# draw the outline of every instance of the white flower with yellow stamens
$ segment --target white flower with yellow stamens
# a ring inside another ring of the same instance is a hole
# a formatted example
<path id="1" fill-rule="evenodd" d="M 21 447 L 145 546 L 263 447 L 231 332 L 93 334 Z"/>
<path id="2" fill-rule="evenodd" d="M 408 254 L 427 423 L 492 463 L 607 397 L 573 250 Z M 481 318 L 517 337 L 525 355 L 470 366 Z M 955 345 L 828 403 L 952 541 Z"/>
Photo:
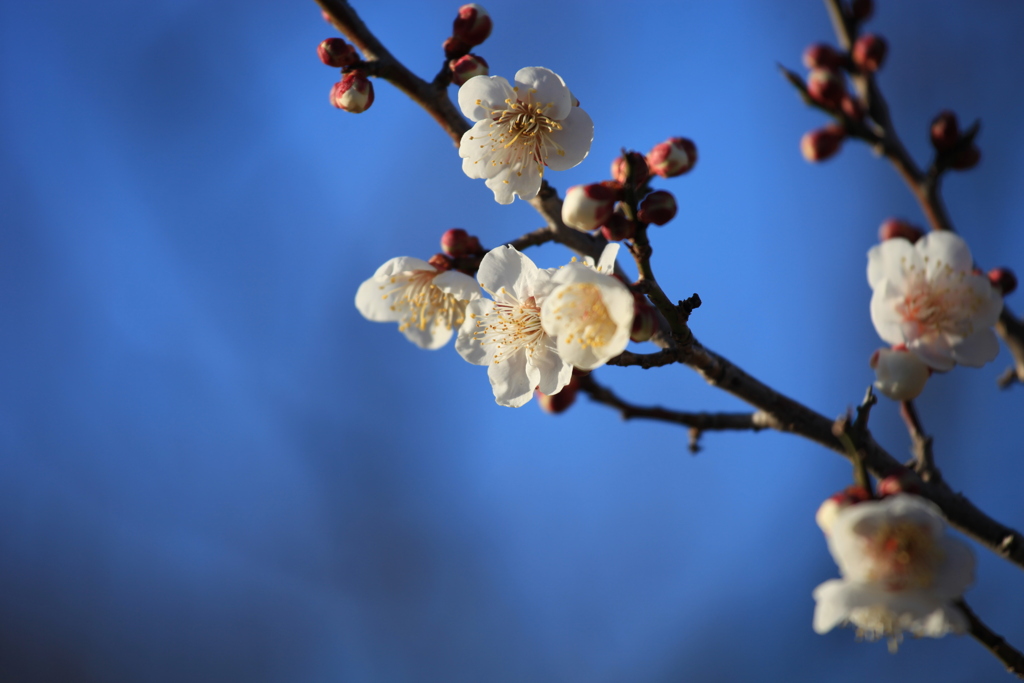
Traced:
<path id="1" fill-rule="evenodd" d="M 953 604 L 973 581 L 974 557 L 965 543 L 945 535 L 945 523 L 938 508 L 931 502 L 912 494 L 898 494 L 877 500 L 855 503 L 838 511 L 828 529 L 827 538 L 829 548 L 844 578 L 826 581 L 812 592 L 816 603 L 813 626 L 816 633 L 826 633 L 837 625 L 852 623 L 861 635 L 872 640 L 888 637 L 891 650 L 898 644 L 905 630 L 916 636 L 940 637 L 948 633 L 963 633 L 967 625 L 965 615 Z"/>
<path id="2" fill-rule="evenodd" d="M 607 245 L 598 264 L 588 257 L 584 264 L 573 263 L 557 272 L 552 281 L 558 285 L 542 305 L 541 318 L 544 330 L 556 340 L 558 353 L 564 360 L 583 370 L 591 370 L 602 365 L 625 349 L 630 339 L 635 311 L 634 297 L 625 284 L 612 275 L 619 244 Z"/>
<path id="3" fill-rule="evenodd" d="M 458 102 L 463 114 L 476 123 L 461 139 L 459 153 L 463 160 L 463 171 L 471 178 L 483 178 L 499 203 L 509 205 L 517 194 L 521 199 L 533 199 L 539 191 L 545 167 L 555 170 L 566 170 L 579 164 L 588 154 L 593 137 L 593 123 L 589 116 L 581 109 L 560 77 L 546 68 L 528 67 L 517 71 L 514 86 L 502 77 L 476 76 L 459 89 Z"/>
<path id="4" fill-rule="evenodd" d="M 362 283 L 357 292 L 355 302 L 357 308 L 363 316 L 372 321 L 383 322 L 399 322 L 399 329 L 408 339 L 421 348 L 436 349 L 447 343 L 454 331 L 463 324 L 467 303 L 481 296 L 476 283 L 469 275 L 456 271 L 439 271 L 425 260 L 409 257 L 396 257 L 383 264 L 371 278 Z"/>
<path id="5" fill-rule="evenodd" d="M 494 300 L 482 298 L 470 302 L 466 311 L 466 319 L 459 331 L 455 349 L 470 363 L 488 366 L 488 375 L 496 402 L 502 406 L 519 407 L 531 400 L 536 389 L 549 396 L 558 392 L 571 380 L 572 366 L 558 356 L 554 340 L 545 333 L 541 323 L 541 307 L 554 286 L 552 282 L 552 271 L 540 269 L 527 257 L 511 247 L 499 247 L 485 254 L 478 271 L 479 284 Z"/>

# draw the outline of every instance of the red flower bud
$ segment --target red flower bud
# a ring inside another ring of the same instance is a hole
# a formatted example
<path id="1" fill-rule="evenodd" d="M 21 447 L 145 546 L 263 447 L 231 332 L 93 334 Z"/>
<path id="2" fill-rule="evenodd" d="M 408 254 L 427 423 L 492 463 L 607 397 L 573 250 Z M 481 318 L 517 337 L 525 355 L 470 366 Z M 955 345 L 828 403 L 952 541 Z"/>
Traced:
<path id="1" fill-rule="evenodd" d="M 649 340 L 658 329 L 658 322 L 657 315 L 654 309 L 645 302 L 641 303 L 638 302 L 635 307 L 635 312 L 631 332 L 630 339 L 635 342 L 644 342 Z"/>
<path id="2" fill-rule="evenodd" d="M 678 208 L 677 202 L 672 194 L 666 191 L 660 190 L 649 193 L 641 202 L 638 212 L 638 219 L 643 222 L 661 226 L 672 220 L 676 215 Z"/>
<path id="3" fill-rule="evenodd" d="M 610 219 L 615 203 L 621 194 L 621 187 L 614 183 L 595 183 L 593 184 L 573 186 L 568 189 L 562 206 L 562 219 L 565 224 L 578 230 L 587 231 L 594 229 L 603 224 Z"/>
<path id="4" fill-rule="evenodd" d="M 558 414 L 563 412 L 569 408 L 575 402 L 578 392 L 579 382 L 575 375 L 570 380 L 558 393 L 551 395 L 544 394 L 538 390 L 535 393 L 539 406 L 546 412 L 553 414 Z"/>
<path id="5" fill-rule="evenodd" d="M 947 151 L 955 146 L 960 138 L 957 116 L 952 111 L 944 110 L 937 115 L 933 120 L 930 127 L 930 136 L 933 147 L 940 152 Z"/>
<path id="6" fill-rule="evenodd" d="M 454 37 L 449 37 L 443 42 L 442 47 L 444 51 L 446 59 L 453 60 L 465 55 L 469 52 L 471 46 L 459 39 Z"/>
<path id="7" fill-rule="evenodd" d="M 862 22 L 873 16 L 874 6 L 873 0 L 853 0 L 851 7 L 851 16 L 855 21 Z"/>
<path id="8" fill-rule="evenodd" d="M 807 79 L 807 90 L 811 98 L 828 108 L 833 109 L 839 107 L 846 90 L 844 79 L 839 73 L 830 69 L 819 69 L 811 70 Z"/>
<path id="9" fill-rule="evenodd" d="M 442 250 L 449 256 L 453 258 L 461 258 L 467 256 L 482 254 L 483 250 L 477 237 L 469 235 L 465 230 L 458 228 L 454 228 L 446 231 L 442 236 L 440 242 Z"/>
<path id="10" fill-rule="evenodd" d="M 373 86 L 369 79 L 361 72 L 357 70 L 345 74 L 341 80 L 333 86 L 330 96 L 330 100 L 333 106 L 351 113 L 360 113 L 368 109 L 373 104 L 374 98 Z"/>
<path id="11" fill-rule="evenodd" d="M 994 287 L 1001 291 L 1004 296 L 1008 295 L 1014 291 L 1017 287 L 1018 281 L 1013 271 L 1007 268 L 1001 267 L 990 270 L 986 275 Z"/>
<path id="12" fill-rule="evenodd" d="M 489 67 L 486 61 L 482 57 L 472 54 L 467 54 L 457 59 L 451 60 L 449 66 L 452 73 L 452 83 L 458 86 L 462 85 L 470 79 L 476 76 L 485 76 L 489 74 Z"/>
<path id="13" fill-rule="evenodd" d="M 907 240 L 912 243 L 916 243 L 924 234 L 923 230 L 903 220 L 895 218 L 889 218 L 881 224 L 878 234 L 880 242 L 895 238 L 902 238 Z"/>
<path id="14" fill-rule="evenodd" d="M 450 270 L 453 264 L 451 259 L 444 254 L 439 253 L 432 256 L 428 259 L 428 263 L 440 272 L 444 272 Z"/>
<path id="15" fill-rule="evenodd" d="M 321 61 L 328 66 L 340 68 L 346 67 L 359 61 L 359 56 L 354 47 L 343 40 L 339 38 L 328 38 L 320 43 L 317 49 L 318 55 Z"/>
<path id="16" fill-rule="evenodd" d="M 666 178 L 679 176 L 690 171 L 697 162 L 697 150 L 693 142 L 687 138 L 673 137 L 666 141 L 658 144 L 647 154 L 647 162 L 651 172 L 655 174 Z"/>
<path id="17" fill-rule="evenodd" d="M 601 228 L 601 232 L 607 241 L 618 241 L 632 238 L 635 233 L 635 226 L 634 222 L 626 218 L 621 211 L 616 211 L 611 216 L 607 222 Z"/>
<path id="18" fill-rule="evenodd" d="M 841 99 L 840 106 L 841 111 L 850 119 L 857 122 L 861 122 L 864 117 L 864 111 L 858 100 L 846 93 Z"/>
<path id="19" fill-rule="evenodd" d="M 857 39 L 853 47 L 851 55 L 853 61 L 863 72 L 875 72 L 881 68 L 887 53 L 887 42 L 880 36 L 873 34 L 866 34 Z"/>
<path id="20" fill-rule="evenodd" d="M 623 185 L 628 185 L 631 178 L 634 187 L 641 187 L 648 179 L 650 174 L 645 157 L 637 151 L 629 151 L 623 156 L 618 157 L 612 162 L 611 169 L 612 178 L 617 182 Z"/>
<path id="21" fill-rule="evenodd" d="M 800 145 L 802 154 L 807 161 L 814 163 L 826 160 L 836 154 L 841 148 L 846 133 L 840 126 L 830 125 L 823 128 L 808 132 L 802 137 Z"/>
<path id="22" fill-rule="evenodd" d="M 961 152 L 950 162 L 950 167 L 956 170 L 968 170 L 974 167 L 979 163 L 981 155 L 979 148 L 973 144 Z"/>
<path id="23" fill-rule="evenodd" d="M 453 24 L 453 37 L 471 47 L 478 45 L 485 41 L 492 31 L 492 21 L 487 11 L 479 5 L 474 3 L 461 6 L 458 15 Z"/>
<path id="24" fill-rule="evenodd" d="M 829 45 L 821 43 L 816 43 L 807 47 L 803 54 L 803 63 L 807 69 L 823 69 L 838 70 L 845 64 L 845 56 Z"/>

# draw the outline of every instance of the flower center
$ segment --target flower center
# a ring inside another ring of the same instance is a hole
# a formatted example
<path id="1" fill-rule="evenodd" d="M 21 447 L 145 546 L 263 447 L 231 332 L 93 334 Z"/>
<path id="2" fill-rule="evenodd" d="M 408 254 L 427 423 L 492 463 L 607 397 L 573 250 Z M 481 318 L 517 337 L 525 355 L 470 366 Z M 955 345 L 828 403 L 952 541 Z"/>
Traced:
<path id="1" fill-rule="evenodd" d="M 507 142 L 500 138 L 498 142 L 505 142 L 505 148 L 509 147 L 521 138 L 532 138 L 561 129 L 562 125 L 542 113 L 547 107 L 543 105 L 507 99 L 508 108 L 504 110 L 496 110 L 492 112 L 492 117 L 499 126 L 507 126 L 507 135 L 511 136 Z"/>
<path id="2" fill-rule="evenodd" d="M 970 336 L 973 332 L 972 318 L 978 311 L 982 302 L 965 281 L 967 273 L 953 270 L 949 265 L 938 262 L 935 267 L 935 271 L 930 281 L 925 272 L 912 265 L 904 269 L 907 279 L 906 292 L 903 299 L 895 308 L 905 322 L 917 324 L 918 336 L 945 334 L 961 337 Z"/>
<path id="3" fill-rule="evenodd" d="M 869 575 L 872 581 L 877 581 L 885 585 L 888 590 L 897 591 L 914 588 L 927 588 L 933 581 L 936 568 L 943 558 L 942 551 L 927 528 L 909 521 L 901 520 L 882 524 L 868 540 L 868 553 L 874 563 Z"/>
<path id="4" fill-rule="evenodd" d="M 512 301 L 494 301 L 491 311 L 478 317 L 477 325 L 478 329 L 474 336 L 483 345 L 494 345 L 493 363 L 498 364 L 520 349 L 525 348 L 528 355 L 532 356 L 534 346 L 545 334 L 541 325 L 540 310 L 532 296 L 524 302 Z"/>
<path id="5" fill-rule="evenodd" d="M 396 296 L 391 306 L 391 311 L 399 311 L 402 315 L 398 330 L 403 331 L 412 326 L 425 331 L 431 325 L 449 329 L 460 326 L 464 319 L 467 302 L 443 291 L 432 283 L 438 272 L 423 270 L 414 270 L 400 273 L 390 277 L 390 289 L 383 297 Z"/>
<path id="6" fill-rule="evenodd" d="M 600 288 L 592 283 L 575 283 L 562 288 L 556 298 L 557 303 L 552 311 L 557 321 L 562 321 L 563 329 L 568 333 L 565 340 L 567 344 L 578 343 L 584 348 L 599 348 L 605 345 L 615 334 L 617 327 L 612 320 L 604 303 Z"/>

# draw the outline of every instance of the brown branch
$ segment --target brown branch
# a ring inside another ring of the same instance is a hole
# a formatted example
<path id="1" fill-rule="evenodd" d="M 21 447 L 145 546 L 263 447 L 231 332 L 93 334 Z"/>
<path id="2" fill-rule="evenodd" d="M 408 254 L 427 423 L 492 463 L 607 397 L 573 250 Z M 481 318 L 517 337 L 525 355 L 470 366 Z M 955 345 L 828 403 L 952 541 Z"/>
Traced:
<path id="1" fill-rule="evenodd" d="M 637 419 L 648 419 L 678 424 L 690 428 L 688 449 L 693 453 L 699 452 L 699 438 L 704 431 L 759 431 L 773 426 L 773 417 L 763 411 L 756 411 L 752 413 L 735 413 L 683 412 L 657 407 L 638 406 L 627 402 L 606 387 L 600 384 L 589 374 L 579 378 L 579 389 L 589 395 L 593 401 L 616 408 L 624 420 Z"/>
<path id="2" fill-rule="evenodd" d="M 606 365 L 619 366 L 636 366 L 646 369 L 668 365 L 678 362 L 679 358 L 678 351 L 674 348 L 669 348 L 656 353 L 644 354 L 637 354 L 629 351 L 625 351 L 608 361 Z"/>
<path id="3" fill-rule="evenodd" d="M 511 246 L 520 251 L 532 246 L 538 246 L 553 240 L 555 235 L 549 226 L 546 226 L 525 234 L 516 239 L 506 243 L 506 245 Z"/>
<path id="4" fill-rule="evenodd" d="M 908 400 L 900 402 L 900 414 L 905 422 L 912 441 L 912 450 L 915 460 L 915 471 L 926 481 L 936 481 L 941 480 L 941 474 L 935 465 L 933 451 L 933 438 L 926 434 L 923 427 L 913 402 Z"/>
<path id="5" fill-rule="evenodd" d="M 1009 645 L 1002 636 L 998 635 L 983 623 L 962 598 L 953 603 L 966 615 L 968 623 L 968 632 L 1004 664 L 1008 672 L 1014 674 L 1019 678 L 1024 679 L 1024 654 Z"/>

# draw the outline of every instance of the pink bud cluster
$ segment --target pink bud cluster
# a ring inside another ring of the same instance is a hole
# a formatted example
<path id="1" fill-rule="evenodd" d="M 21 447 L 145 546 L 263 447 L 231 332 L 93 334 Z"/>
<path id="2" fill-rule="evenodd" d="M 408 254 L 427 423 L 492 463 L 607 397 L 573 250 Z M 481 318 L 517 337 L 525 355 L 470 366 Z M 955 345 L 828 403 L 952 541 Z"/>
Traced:
<path id="1" fill-rule="evenodd" d="M 359 64 L 360 58 L 355 48 L 340 38 L 327 38 L 319 44 L 317 50 L 318 56 L 325 65 L 343 69 L 342 79 L 333 85 L 329 97 L 330 103 L 337 108 L 352 113 L 360 113 L 370 108 L 374 100 L 374 92 L 372 83 L 362 71 L 353 67 Z"/>
<path id="2" fill-rule="evenodd" d="M 471 48 L 483 43 L 489 36 L 493 26 L 491 17 L 485 9 L 478 4 L 472 3 L 461 6 L 453 23 L 453 31 L 451 36 L 444 41 L 443 48 L 447 59 L 454 61 L 463 56 L 468 54 Z"/>
<path id="3" fill-rule="evenodd" d="M 454 269 L 471 275 L 475 274 L 486 251 L 482 246 L 478 238 L 469 234 L 462 228 L 452 228 L 443 233 L 440 240 L 442 252 L 434 255 L 428 262 L 440 271 L 445 271 Z"/>

